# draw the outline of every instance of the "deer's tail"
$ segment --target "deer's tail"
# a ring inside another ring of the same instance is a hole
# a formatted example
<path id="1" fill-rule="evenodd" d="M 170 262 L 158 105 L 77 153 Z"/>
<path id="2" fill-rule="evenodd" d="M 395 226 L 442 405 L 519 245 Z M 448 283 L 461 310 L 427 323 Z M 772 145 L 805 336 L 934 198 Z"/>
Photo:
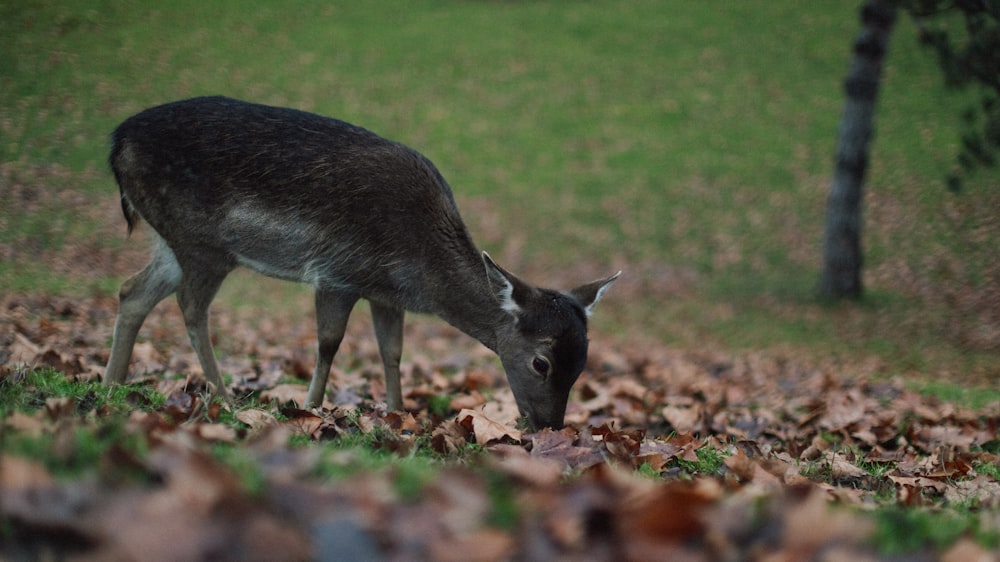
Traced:
<path id="1" fill-rule="evenodd" d="M 123 214 L 127 224 L 127 231 L 130 236 L 135 227 L 140 223 L 141 217 L 126 196 L 124 188 L 127 181 L 126 173 L 126 169 L 129 164 L 129 157 L 130 151 L 127 145 L 128 143 L 119 136 L 117 130 L 112 136 L 112 144 L 109 159 L 109 163 L 119 188 L 120 196 L 120 202 Z"/>

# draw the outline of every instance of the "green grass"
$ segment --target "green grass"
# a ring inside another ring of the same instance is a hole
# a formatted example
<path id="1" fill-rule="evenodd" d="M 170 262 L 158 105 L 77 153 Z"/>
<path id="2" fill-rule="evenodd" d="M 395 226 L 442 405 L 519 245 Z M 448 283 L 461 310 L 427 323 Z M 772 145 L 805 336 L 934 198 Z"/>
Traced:
<path id="1" fill-rule="evenodd" d="M 44 407 L 46 399 L 73 399 L 76 411 L 83 413 L 93 410 L 99 410 L 109 415 L 139 409 L 151 410 L 163 404 L 164 398 L 148 387 L 128 385 L 120 385 L 106 387 L 96 382 L 82 382 L 50 368 L 44 368 L 35 370 L 17 369 L 0 378 L 0 404 L 5 412 L 19 411 L 30 412 Z"/>
<path id="2" fill-rule="evenodd" d="M 993 388 L 969 388 L 946 381 L 928 381 L 915 386 L 921 393 L 930 396 L 934 396 L 945 402 L 950 402 L 974 409 L 978 409 L 991 403 L 1000 402 L 1000 390 Z"/>
<path id="3" fill-rule="evenodd" d="M 876 513 L 876 531 L 873 540 L 883 554 L 893 556 L 923 552 L 928 549 L 939 549 L 952 544 L 963 536 L 968 536 L 987 548 L 994 549 L 1000 546 L 1000 534 L 980 521 L 980 516 L 975 513 L 938 512 L 922 509 L 884 508 Z"/>
<path id="4" fill-rule="evenodd" d="M 38 433 L 25 430 L 5 432 L 0 426 L 0 450 L 40 461 L 58 477 L 73 477 L 106 465 L 101 459 L 117 448 L 141 458 L 147 439 L 128 430 L 125 422 L 132 411 L 164 411 L 165 398 L 149 385 L 119 385 L 107 387 L 95 382 L 81 382 L 49 368 L 37 370 L 16 370 L 0 376 L 0 420 L 15 411 L 31 415 L 47 409 L 54 399 L 68 399 L 70 411 L 61 413 L 45 428 L 39 420 Z M 447 456 L 433 450 L 427 437 L 416 437 L 404 443 L 397 434 L 376 428 L 369 432 L 359 432 L 356 421 L 349 421 L 347 434 L 317 443 L 303 436 L 294 437 L 289 444 L 294 447 L 308 444 L 317 448 L 320 456 L 310 475 L 320 480 L 339 480 L 364 472 L 390 470 L 398 472 L 394 479 L 401 497 L 414 497 L 433 473 L 448 464 L 478 463 L 486 452 L 481 446 L 470 444 Z M 213 445 L 211 453 L 235 471 L 248 491 L 259 491 L 264 481 L 259 461 L 246 448 L 246 442 L 238 441 L 231 443 L 221 442 Z M 231 426 L 239 434 L 248 427 L 237 419 L 236 413 L 222 409 L 214 422 Z M 251 397 L 242 399 L 237 406 L 238 410 L 253 408 L 269 410 Z M 279 420 L 284 417 L 274 408 L 270 408 Z"/>
<path id="5" fill-rule="evenodd" d="M 975 466 L 974 468 L 977 474 L 994 478 L 995 479 L 1000 480 L 1000 463 L 996 462 L 990 463 L 981 463 Z M 997 445 L 995 441 L 993 445 Z"/>
<path id="6" fill-rule="evenodd" d="M 37 435 L 30 431 L 8 431 L 0 426 L 0 448 L 6 453 L 14 454 L 39 461 L 56 477 L 69 477 L 95 473 L 100 466 L 104 477 L 142 477 L 142 471 L 121 459 L 141 457 L 146 449 L 146 440 L 127 431 L 124 425 L 130 411 L 137 410 L 153 410 L 165 400 L 148 387 L 119 386 L 107 388 L 97 383 L 79 382 L 49 368 L 39 370 L 17 371 L 0 376 L 0 419 L 7 421 L 7 416 L 15 411 L 28 414 L 43 410 L 50 411 L 51 427 L 43 430 L 40 425 Z M 102 462 L 110 455 L 118 455 L 119 462 Z M 51 400 L 64 400 L 67 406 L 54 405 Z M 70 408 L 71 412 L 58 413 L 58 408 Z"/>
<path id="7" fill-rule="evenodd" d="M 709 447 L 702 447 L 695 451 L 698 461 L 688 461 L 681 459 L 677 459 L 677 465 L 690 476 L 701 475 L 711 476 L 718 475 L 722 469 L 727 455 L 720 450 Z"/>

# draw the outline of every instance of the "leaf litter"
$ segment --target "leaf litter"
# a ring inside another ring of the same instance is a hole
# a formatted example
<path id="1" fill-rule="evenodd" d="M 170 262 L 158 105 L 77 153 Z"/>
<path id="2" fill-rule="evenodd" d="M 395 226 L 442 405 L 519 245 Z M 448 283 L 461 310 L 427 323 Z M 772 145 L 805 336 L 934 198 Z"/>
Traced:
<path id="1" fill-rule="evenodd" d="M 164 398 L 158 407 L 142 404 L 125 419 L 122 432 L 141 447 L 107 446 L 90 471 L 62 476 L 40 459 L 0 450 L 0 555 L 18 560 L 46 556 L 94 559 L 226 559 L 645 560 L 649 559 L 728 560 L 876 559 L 871 508 L 883 506 L 930 509 L 964 505 L 988 515 L 1000 509 L 997 445 L 1000 403 L 973 409 L 916 394 L 899 379 L 845 375 L 758 353 L 736 357 L 593 341 L 588 367 L 575 389 L 564 429 L 527 432 L 518 426 L 516 406 L 497 362 L 464 335 L 441 325 L 411 322 L 405 337 L 412 354 L 402 368 L 406 412 L 386 412 L 377 348 L 368 334 L 349 336 L 331 376 L 335 390 L 320 410 L 302 410 L 312 359 L 309 322 L 270 323 L 266 341 L 222 310 L 221 323 L 234 333 L 220 360 L 236 396 L 257 396 L 253 407 L 238 407 L 226 424 L 220 404 L 206 405 L 197 361 L 166 311 L 149 321 L 151 339 L 137 345 L 133 363 L 136 388 L 151 387 Z M 115 307 L 114 299 L 73 300 L 41 295 L 6 295 L 0 304 L 0 385 L 25 384 L 24 372 L 51 367 L 71 380 L 95 381 L 103 370 Z M 106 413 L 81 398 L 38 396 L 36 407 L 3 406 L 0 444 L 14 436 L 51 437 L 51 457 L 72 459 L 78 429 L 100 427 Z M 409 491 L 403 467 L 355 471 L 337 479 L 323 475 L 322 463 L 351 463 L 351 449 L 338 450 L 331 459 L 318 444 L 361 435 L 371 444 L 404 459 L 424 447 L 438 456 L 440 467 Z M 945 560 L 997 555 L 964 538 L 934 554 Z M 211 452 L 219 444 L 236 446 L 256 477 L 250 478 Z M 983 516 L 980 524 L 1000 534 L 1000 518 Z M 462 456 L 471 446 L 486 450 L 481 456 Z"/>

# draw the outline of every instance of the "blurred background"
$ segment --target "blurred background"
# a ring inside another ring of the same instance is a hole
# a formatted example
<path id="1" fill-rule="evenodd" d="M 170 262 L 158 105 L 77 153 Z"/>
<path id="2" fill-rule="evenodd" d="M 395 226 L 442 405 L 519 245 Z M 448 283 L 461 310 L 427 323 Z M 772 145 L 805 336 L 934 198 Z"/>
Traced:
<path id="1" fill-rule="evenodd" d="M 505 266 L 540 285 L 562 287 L 625 270 L 594 316 L 593 337 L 629 346 L 658 345 L 695 352 L 756 350 L 876 375 L 904 375 L 925 386 L 941 378 L 970 387 L 990 385 L 1000 372 L 1000 182 L 994 169 L 979 172 L 956 195 L 945 184 L 959 146 L 961 109 L 969 96 L 946 90 L 933 54 L 919 45 L 913 22 L 901 15 L 892 38 L 880 94 L 864 206 L 865 298 L 859 303 L 826 304 L 817 297 L 824 212 L 853 41 L 860 28 L 855 1 L 706 3 L 674 1 L 577 2 L 547 1 L 268 2 L 184 0 L 152 4 L 128 1 L 34 1 L 0 2 L 0 293 L 40 291 L 69 296 L 115 295 L 119 283 L 145 263 L 147 246 L 126 238 L 116 187 L 106 167 L 109 133 L 121 121 L 146 107 L 186 97 L 219 94 L 338 117 L 414 147 L 434 161 L 451 185 L 475 241 Z M 239 277 L 225 286 L 220 306 L 255 306 L 278 297 L 297 314 L 312 314 L 309 289 Z"/>

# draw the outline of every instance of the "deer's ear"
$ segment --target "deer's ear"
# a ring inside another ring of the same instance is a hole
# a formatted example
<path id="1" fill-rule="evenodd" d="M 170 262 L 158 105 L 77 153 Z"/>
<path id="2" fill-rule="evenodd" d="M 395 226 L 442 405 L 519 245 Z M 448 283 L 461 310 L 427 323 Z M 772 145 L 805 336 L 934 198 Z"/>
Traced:
<path id="1" fill-rule="evenodd" d="M 514 275 L 497 265 L 485 250 L 482 255 L 489 283 L 502 309 L 516 317 L 520 312 L 529 288 Z"/>
<path id="2" fill-rule="evenodd" d="M 604 279 L 599 280 L 574 288 L 569 292 L 583 307 L 588 317 L 592 314 L 593 308 L 606 291 L 621 274 L 623 272 L 619 271 L 614 275 Z"/>

